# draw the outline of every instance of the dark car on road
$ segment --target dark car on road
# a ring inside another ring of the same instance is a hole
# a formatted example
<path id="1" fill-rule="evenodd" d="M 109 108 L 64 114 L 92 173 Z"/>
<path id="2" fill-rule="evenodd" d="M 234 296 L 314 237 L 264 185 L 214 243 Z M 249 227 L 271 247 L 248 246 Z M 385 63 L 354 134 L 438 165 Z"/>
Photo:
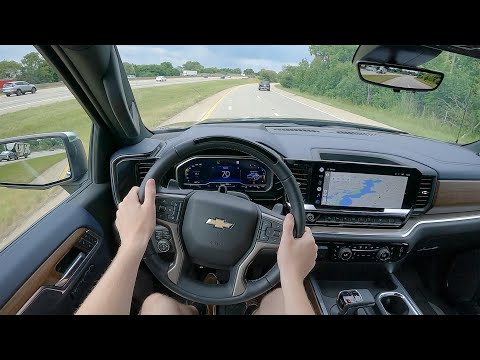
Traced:
<path id="1" fill-rule="evenodd" d="M 270 82 L 268 81 L 261 81 L 259 84 L 259 88 L 258 86 L 259 91 L 261 91 L 265 90 L 270 91 Z"/>
<path id="2" fill-rule="evenodd" d="M 16 160 L 18 159 L 17 154 L 11 151 L 4 151 L 0 153 L 0 161 L 7 160 L 5 161 Z"/>
<path id="3" fill-rule="evenodd" d="M 33 94 L 35 93 L 37 89 L 36 89 L 35 85 L 29 83 L 24 81 L 11 81 L 13 82 L 8 82 L 3 85 L 3 87 L 2 92 L 8 97 L 13 94 L 15 94 L 18 96 L 23 95 L 27 92 L 31 92 Z"/>

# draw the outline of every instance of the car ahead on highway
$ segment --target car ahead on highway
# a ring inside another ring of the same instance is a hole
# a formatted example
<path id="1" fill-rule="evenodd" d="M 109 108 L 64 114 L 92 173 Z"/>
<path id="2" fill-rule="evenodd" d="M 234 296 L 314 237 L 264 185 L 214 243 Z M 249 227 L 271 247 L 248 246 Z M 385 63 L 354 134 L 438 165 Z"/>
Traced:
<path id="1" fill-rule="evenodd" d="M 134 75 L 127 75 L 127 78 L 130 79 L 134 79 L 137 77 Z"/>
<path id="2" fill-rule="evenodd" d="M 6 160 L 7 161 L 13 160 L 17 160 L 18 158 L 16 154 L 14 152 L 10 151 L 4 151 L 0 153 L 0 161 Z"/>
<path id="3" fill-rule="evenodd" d="M 258 90 L 261 91 L 265 90 L 270 91 L 270 82 L 268 81 L 262 81 L 259 83 Z"/>
<path id="4" fill-rule="evenodd" d="M 156 82 L 162 82 L 166 81 L 166 77 L 164 76 L 157 76 L 155 79 Z"/>
<path id="5" fill-rule="evenodd" d="M 27 82 L 23 81 L 11 81 L 13 82 L 8 82 L 3 85 L 2 92 L 8 97 L 11 95 L 15 94 L 18 96 L 25 94 L 25 93 L 30 92 L 33 94 L 37 91 L 36 86 Z"/>

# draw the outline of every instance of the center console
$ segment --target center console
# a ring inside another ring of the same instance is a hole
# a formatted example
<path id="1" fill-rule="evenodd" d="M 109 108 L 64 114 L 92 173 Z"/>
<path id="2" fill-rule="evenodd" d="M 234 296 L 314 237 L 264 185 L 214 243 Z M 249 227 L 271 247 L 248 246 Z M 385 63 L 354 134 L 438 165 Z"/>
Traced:
<path id="1" fill-rule="evenodd" d="M 394 274 L 390 273 L 361 271 L 357 271 L 338 273 L 332 273 L 328 271 L 316 272 L 312 272 L 309 278 L 318 304 L 323 315 L 422 315 L 420 308 L 414 302 L 406 290 Z"/>

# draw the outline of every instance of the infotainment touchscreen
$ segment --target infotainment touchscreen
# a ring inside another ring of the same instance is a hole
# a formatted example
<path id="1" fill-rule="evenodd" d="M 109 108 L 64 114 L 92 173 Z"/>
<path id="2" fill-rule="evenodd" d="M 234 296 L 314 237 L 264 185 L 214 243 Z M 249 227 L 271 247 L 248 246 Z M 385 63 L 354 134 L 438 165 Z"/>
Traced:
<path id="1" fill-rule="evenodd" d="M 397 176 L 370 174 L 339 172 L 334 172 L 326 171 L 325 173 L 323 190 L 321 190 L 322 197 L 321 204 L 331 206 L 354 207 L 384 208 L 397 209 L 402 208 L 403 201 L 408 180 L 408 176 Z"/>
<path id="2" fill-rule="evenodd" d="M 420 180 L 422 175 L 417 169 L 408 167 L 376 164 L 319 161 L 312 161 L 307 165 L 310 169 L 310 179 L 305 203 L 313 205 L 317 208 L 323 208 L 352 210 L 357 209 L 406 209 L 414 206 Z"/>

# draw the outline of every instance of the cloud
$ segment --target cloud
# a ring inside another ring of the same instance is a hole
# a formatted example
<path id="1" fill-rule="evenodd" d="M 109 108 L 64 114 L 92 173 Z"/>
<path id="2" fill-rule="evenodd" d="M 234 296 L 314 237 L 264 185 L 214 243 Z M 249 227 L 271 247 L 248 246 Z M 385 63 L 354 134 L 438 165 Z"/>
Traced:
<path id="1" fill-rule="evenodd" d="M 263 68 L 280 71 L 284 65 L 295 65 L 304 58 L 311 60 L 307 45 L 117 45 L 123 61 L 138 64 L 158 64 L 162 62 L 170 62 L 175 66 L 179 66 L 190 60 L 200 62 L 203 66 L 207 67 L 252 69 L 257 72 Z M 20 61 L 24 55 L 32 51 L 36 51 L 33 46 L 21 45 L 0 45 L 0 60 L 11 60 Z"/>
<path id="2" fill-rule="evenodd" d="M 214 45 L 210 46 L 202 45 L 184 45 L 172 46 L 173 45 L 156 46 L 118 45 L 118 48 L 123 61 L 138 64 L 157 64 L 164 61 L 170 62 L 175 66 L 179 66 L 190 60 L 200 62 L 204 67 L 233 68 L 251 68 L 255 71 L 259 71 L 263 68 L 280 71 L 284 65 L 293 65 L 297 64 L 304 58 L 311 58 L 306 45 L 236 45 L 232 46 L 220 45 Z"/>

